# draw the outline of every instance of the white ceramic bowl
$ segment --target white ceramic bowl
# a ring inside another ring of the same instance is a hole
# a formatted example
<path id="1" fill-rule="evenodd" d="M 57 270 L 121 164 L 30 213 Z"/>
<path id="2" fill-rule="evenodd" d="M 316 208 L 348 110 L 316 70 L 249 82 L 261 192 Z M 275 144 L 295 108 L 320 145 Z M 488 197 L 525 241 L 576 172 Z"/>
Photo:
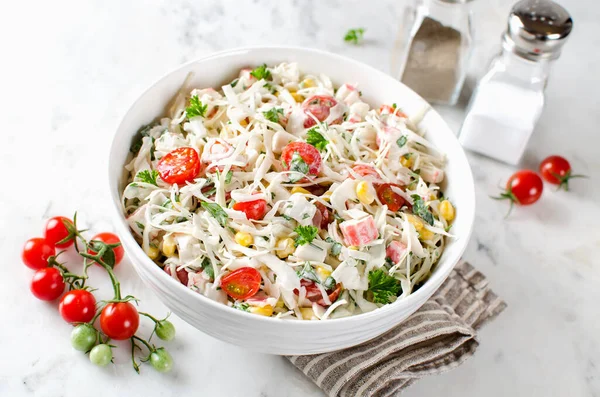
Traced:
<path id="1" fill-rule="evenodd" d="M 131 234 L 121 210 L 120 198 L 125 179 L 123 171 L 135 133 L 143 125 L 163 114 L 166 105 L 176 92 L 190 71 L 195 72 L 192 87 L 217 87 L 233 79 L 241 68 L 266 63 L 271 65 L 283 62 L 297 62 L 302 72 L 329 75 L 336 87 L 344 83 L 356 84 L 362 91 L 364 100 L 374 106 L 386 103 L 395 103 L 410 115 L 422 109 L 426 102 L 403 84 L 386 74 L 362 63 L 337 55 L 312 49 L 283 47 L 257 47 L 225 51 L 188 63 L 165 75 L 142 94 L 125 115 L 116 132 L 110 153 L 109 166 L 110 191 L 114 204 L 116 228 L 126 251 L 140 277 L 174 313 L 198 329 L 218 339 L 259 352 L 286 355 L 322 353 L 353 346 L 378 336 L 404 320 L 421 306 L 442 284 L 462 255 L 470 236 L 474 219 L 475 200 L 472 174 L 465 155 L 454 134 L 435 111 L 429 111 L 419 126 L 424 131 L 427 138 L 446 154 L 448 160 L 446 169 L 448 185 L 444 193 L 451 198 L 457 209 L 452 232 L 458 237 L 449 242 L 431 278 L 418 290 L 407 298 L 368 313 L 346 318 L 321 321 L 280 320 L 251 314 L 230 308 L 198 294 L 178 283 L 146 256 Z"/>

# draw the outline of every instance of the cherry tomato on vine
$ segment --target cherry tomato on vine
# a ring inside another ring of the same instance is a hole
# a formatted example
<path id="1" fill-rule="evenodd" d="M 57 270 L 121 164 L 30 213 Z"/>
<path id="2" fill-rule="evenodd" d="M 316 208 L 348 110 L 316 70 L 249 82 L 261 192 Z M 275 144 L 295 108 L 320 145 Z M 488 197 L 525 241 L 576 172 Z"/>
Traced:
<path id="1" fill-rule="evenodd" d="M 26 241 L 22 251 L 22 260 L 27 267 L 35 270 L 44 268 L 48 266 L 48 259 L 55 254 L 55 248 L 43 238 L 39 237 L 35 237 Z"/>
<path id="2" fill-rule="evenodd" d="M 267 206 L 265 200 L 260 199 L 252 201 L 244 202 L 238 202 L 233 205 L 233 210 L 244 212 L 249 220 L 261 220 L 267 212 Z"/>
<path id="3" fill-rule="evenodd" d="M 289 170 L 293 166 L 292 161 L 294 154 L 297 153 L 308 166 L 308 170 L 307 174 L 312 175 L 318 175 L 321 169 L 322 159 L 318 150 L 313 146 L 304 142 L 293 142 L 285 146 L 282 151 L 281 158 L 284 170 Z"/>
<path id="4" fill-rule="evenodd" d="M 86 352 L 90 350 L 95 344 L 98 338 L 98 332 L 92 325 L 88 324 L 79 324 L 72 329 L 71 336 L 71 344 L 74 349 L 81 351 Z"/>
<path id="5" fill-rule="evenodd" d="M 388 206 L 388 210 L 395 212 L 399 210 L 406 202 L 402 196 L 392 190 L 392 186 L 400 187 L 389 183 L 385 183 L 377 186 L 376 189 L 377 195 L 379 199 L 383 204 Z"/>
<path id="6" fill-rule="evenodd" d="M 45 267 L 47 268 L 40 269 L 35 272 L 30 285 L 30 289 L 34 296 L 40 300 L 49 301 L 55 300 L 61 295 L 65 288 L 65 283 L 59 270 L 53 267 Z"/>
<path id="7" fill-rule="evenodd" d="M 118 236 L 112 233 L 108 232 L 104 232 L 98 234 L 91 239 L 91 241 L 95 240 L 104 242 L 106 244 L 113 244 L 120 243 L 120 240 Z M 113 248 L 115 258 L 115 266 L 120 263 L 124 256 L 124 250 L 122 246 L 123 245 Z M 92 255 L 98 254 L 90 248 L 87 252 Z"/>
<path id="8" fill-rule="evenodd" d="M 116 340 L 125 340 L 131 338 L 136 332 L 139 326 L 139 313 L 133 304 L 129 302 L 114 302 L 106 305 L 103 309 L 100 316 L 100 323 L 102 331 L 109 337 Z"/>
<path id="9" fill-rule="evenodd" d="M 56 216 L 48 220 L 45 226 L 45 230 L 44 237 L 48 243 L 53 245 L 58 248 L 67 248 L 73 244 L 74 240 L 72 239 L 59 245 L 58 242 L 68 237 L 70 233 L 67 226 L 68 225 L 72 227 L 74 223 L 70 219 L 62 216 Z"/>
<path id="10" fill-rule="evenodd" d="M 172 184 L 185 185 L 186 182 L 191 181 L 198 176 L 201 170 L 201 166 L 200 159 L 196 150 L 190 147 L 181 147 L 170 152 L 160 159 L 157 165 L 157 169 L 161 178 L 167 183 Z"/>
<path id="11" fill-rule="evenodd" d="M 91 321 L 95 314 L 96 304 L 96 300 L 93 294 L 86 290 L 77 289 L 79 290 L 72 290 L 66 293 L 62 298 L 59 305 L 59 312 L 64 320 L 69 323 L 85 323 Z"/>
<path id="12" fill-rule="evenodd" d="M 533 171 L 529 170 L 521 170 L 512 175 L 507 182 L 506 190 L 497 197 L 493 197 L 494 199 L 501 200 L 505 199 L 510 201 L 511 205 L 511 209 L 514 204 L 521 205 L 530 205 L 538 201 L 542 194 L 543 190 L 543 183 L 541 177 Z"/>
<path id="13" fill-rule="evenodd" d="M 576 178 L 586 177 L 582 175 L 573 175 L 570 163 L 563 157 L 556 155 L 552 155 L 543 160 L 540 165 L 540 172 L 543 178 L 548 182 L 552 184 L 559 185 L 559 189 L 564 188 L 567 192 L 569 187 L 568 184 L 570 179 Z"/>
<path id="14" fill-rule="evenodd" d="M 161 347 L 152 352 L 150 356 L 150 362 L 154 369 L 162 373 L 169 372 L 172 368 L 173 364 L 173 360 L 168 351 Z"/>
<path id="15" fill-rule="evenodd" d="M 262 279 L 261 275 L 256 269 L 249 267 L 243 267 L 232 272 L 226 275 L 221 278 L 221 287 L 231 298 L 238 300 L 243 300 L 255 295 L 259 290 Z"/>
<path id="16" fill-rule="evenodd" d="M 89 354 L 89 358 L 92 363 L 98 366 L 103 367 L 109 364 L 112 360 L 112 350 L 110 345 L 106 344 L 101 344 L 94 346 L 91 350 Z"/>

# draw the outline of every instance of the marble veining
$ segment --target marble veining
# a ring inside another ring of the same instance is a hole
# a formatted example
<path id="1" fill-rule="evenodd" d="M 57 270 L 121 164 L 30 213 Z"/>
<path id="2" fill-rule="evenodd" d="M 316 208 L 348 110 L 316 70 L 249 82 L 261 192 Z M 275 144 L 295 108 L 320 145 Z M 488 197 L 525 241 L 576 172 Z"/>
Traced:
<path id="1" fill-rule="evenodd" d="M 80 1 L 60 0 L 49 2 L 4 2 L 0 7 L 5 18 L 0 27 L 0 41 L 4 56 L 0 76 L 0 101 L 3 110 L 2 153 L 3 187 L 0 194 L 1 247 L 6 259 L 0 269 L 0 315 L 4 321 L 0 337 L 0 396 L 179 396 L 183 395 L 291 397 L 324 395 L 306 378 L 283 358 L 248 352 L 202 334 L 174 317 L 179 336 L 167 345 L 177 364 L 173 372 L 163 376 L 144 366 L 140 377 L 130 368 L 126 343 L 115 350 L 115 365 L 100 370 L 68 345 L 70 328 L 59 316 L 54 305 L 38 302 L 27 292 L 31 272 L 20 264 L 19 249 L 25 238 L 41 233 L 43 219 L 56 214 L 70 214 L 77 209 L 83 225 L 95 231 L 112 229 L 106 178 L 106 157 L 114 129 L 129 105 L 146 86 L 176 65 L 218 50 L 247 45 L 284 44 L 315 47 L 347 55 L 390 73 L 393 43 L 406 0 L 283 1 L 187 0 Z M 590 179 L 573 181 L 571 192 L 555 192 L 549 185 L 540 203 L 530 208 L 516 208 L 507 219 L 505 204 L 490 199 L 515 169 L 474 154 L 468 154 L 476 181 L 477 209 L 475 229 L 465 257 L 487 275 L 495 290 L 510 304 L 506 312 L 480 335 L 481 346 L 475 357 L 454 371 L 420 381 L 402 395 L 407 396 L 600 396 L 600 287 L 600 227 L 596 219 L 600 213 L 598 178 L 600 168 L 597 99 L 600 86 L 595 66 L 600 60 L 596 35 L 600 6 L 592 0 L 565 0 L 561 2 L 573 15 L 576 29 L 551 74 L 546 108 L 521 165 L 533 169 L 544 156 L 557 152 L 569 158 L 576 172 L 589 175 Z M 460 106 L 437 108 L 456 132 L 459 128 L 469 94 L 497 46 L 512 0 L 474 1 L 477 46 Z M 141 308 L 162 315 L 166 310 L 125 263 L 119 270 L 124 290 L 142 299 Z M 346 29 L 364 26 L 367 30 L 365 44 L 356 48 L 341 41 Z M 109 287 L 99 271 L 91 274 L 102 298 L 108 297 Z M 144 332 L 150 333 L 150 324 L 143 323 Z"/>

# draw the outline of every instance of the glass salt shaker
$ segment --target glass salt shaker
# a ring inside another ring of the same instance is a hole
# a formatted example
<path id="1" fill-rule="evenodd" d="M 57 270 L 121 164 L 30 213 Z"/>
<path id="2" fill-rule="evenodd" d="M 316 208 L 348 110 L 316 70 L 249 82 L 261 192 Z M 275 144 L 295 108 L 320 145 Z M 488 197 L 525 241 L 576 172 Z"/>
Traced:
<path id="1" fill-rule="evenodd" d="M 456 103 L 466 76 L 468 61 L 471 53 L 473 40 L 472 13 L 468 4 L 473 0 L 416 0 L 413 6 L 407 9 L 403 25 L 406 27 L 400 40 L 400 68 L 399 72 L 400 80 L 419 94 L 429 102 L 439 104 L 452 105 Z"/>
<path id="2" fill-rule="evenodd" d="M 528 141 L 542 112 L 545 100 L 544 93 L 551 66 L 560 55 L 563 46 L 572 29 L 573 22 L 568 12 L 558 4 L 547 0 L 523 0 L 514 6 L 509 17 L 507 30 L 503 36 L 502 52 L 492 60 L 489 69 L 476 88 L 471 99 L 458 139 L 464 147 L 504 162 L 515 165 L 520 161 Z"/>

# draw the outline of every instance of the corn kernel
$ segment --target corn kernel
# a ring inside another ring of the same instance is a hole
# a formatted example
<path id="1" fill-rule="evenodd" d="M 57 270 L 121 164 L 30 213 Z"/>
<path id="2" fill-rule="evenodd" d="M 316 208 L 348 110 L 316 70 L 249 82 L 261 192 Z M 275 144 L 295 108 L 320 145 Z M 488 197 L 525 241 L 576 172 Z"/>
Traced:
<path id="1" fill-rule="evenodd" d="M 424 226 L 423 222 L 420 219 L 413 215 L 407 214 L 406 216 L 409 222 L 410 223 L 414 226 L 417 232 L 421 232 L 423 230 Z"/>
<path id="2" fill-rule="evenodd" d="M 146 250 L 145 251 L 149 258 L 153 260 L 157 259 L 159 255 L 159 249 L 153 246 L 148 246 L 150 247 Z"/>
<path id="3" fill-rule="evenodd" d="M 356 189 L 355 189 L 357 197 L 363 204 L 370 205 L 375 199 L 375 191 L 371 183 L 367 181 L 361 181 L 356 185 Z"/>
<path id="4" fill-rule="evenodd" d="M 411 168 L 413 164 L 412 156 L 407 158 L 408 157 L 402 156 L 400 159 L 401 164 L 405 167 L 407 168 Z"/>
<path id="5" fill-rule="evenodd" d="M 309 320 L 313 318 L 314 318 L 314 312 L 312 308 L 301 308 L 299 309 L 304 320 Z"/>
<path id="6" fill-rule="evenodd" d="M 303 96 L 299 94 L 294 92 L 295 93 L 291 93 L 291 95 L 296 102 L 299 103 L 303 102 L 304 101 L 304 97 Z"/>
<path id="7" fill-rule="evenodd" d="M 277 301 L 276 306 L 276 308 L 285 308 L 285 303 L 281 298 Z"/>
<path id="8" fill-rule="evenodd" d="M 301 84 L 303 88 L 309 88 L 316 87 L 316 84 L 314 80 L 309 78 L 302 80 Z"/>
<path id="9" fill-rule="evenodd" d="M 359 247 L 357 246 L 349 246 L 348 249 L 353 250 L 354 250 L 358 251 L 359 249 Z"/>
<path id="10" fill-rule="evenodd" d="M 312 194 L 309 191 L 301 187 L 293 187 L 291 191 L 292 194 L 298 193 L 303 194 Z"/>
<path id="11" fill-rule="evenodd" d="M 295 250 L 294 241 L 292 238 L 285 238 L 277 241 L 276 246 L 276 253 L 278 257 L 282 259 L 285 258 L 294 253 Z"/>
<path id="12" fill-rule="evenodd" d="M 250 312 L 254 314 L 270 317 L 273 313 L 273 307 L 270 305 L 266 305 L 264 306 L 251 306 L 249 309 Z"/>
<path id="13" fill-rule="evenodd" d="M 419 239 L 422 240 L 430 240 L 433 238 L 434 234 L 433 232 L 428 229 L 424 228 L 423 229 L 419 231 Z"/>
<path id="14" fill-rule="evenodd" d="M 171 235 L 168 235 L 164 237 L 162 247 L 162 251 L 164 255 L 169 257 L 174 255 L 176 247 L 175 241 Z"/>
<path id="15" fill-rule="evenodd" d="M 253 242 L 253 237 L 249 233 L 240 231 L 235 234 L 235 239 L 236 243 L 245 247 L 246 247 L 250 246 Z"/>
<path id="16" fill-rule="evenodd" d="M 453 220 L 455 217 L 455 210 L 453 205 L 447 200 L 443 200 L 440 204 L 439 206 L 439 210 L 440 214 L 445 220 L 449 222 Z"/>
<path id="17" fill-rule="evenodd" d="M 248 119 L 246 118 L 244 119 L 242 119 L 239 123 L 241 126 L 246 127 L 248 124 Z"/>
<path id="18" fill-rule="evenodd" d="M 329 201 L 332 194 L 332 192 L 331 191 L 327 191 L 320 197 L 325 201 Z"/>
<path id="19" fill-rule="evenodd" d="M 315 270 L 321 281 L 325 281 L 324 280 L 331 275 L 332 271 L 322 266 L 316 266 L 316 268 Z"/>

